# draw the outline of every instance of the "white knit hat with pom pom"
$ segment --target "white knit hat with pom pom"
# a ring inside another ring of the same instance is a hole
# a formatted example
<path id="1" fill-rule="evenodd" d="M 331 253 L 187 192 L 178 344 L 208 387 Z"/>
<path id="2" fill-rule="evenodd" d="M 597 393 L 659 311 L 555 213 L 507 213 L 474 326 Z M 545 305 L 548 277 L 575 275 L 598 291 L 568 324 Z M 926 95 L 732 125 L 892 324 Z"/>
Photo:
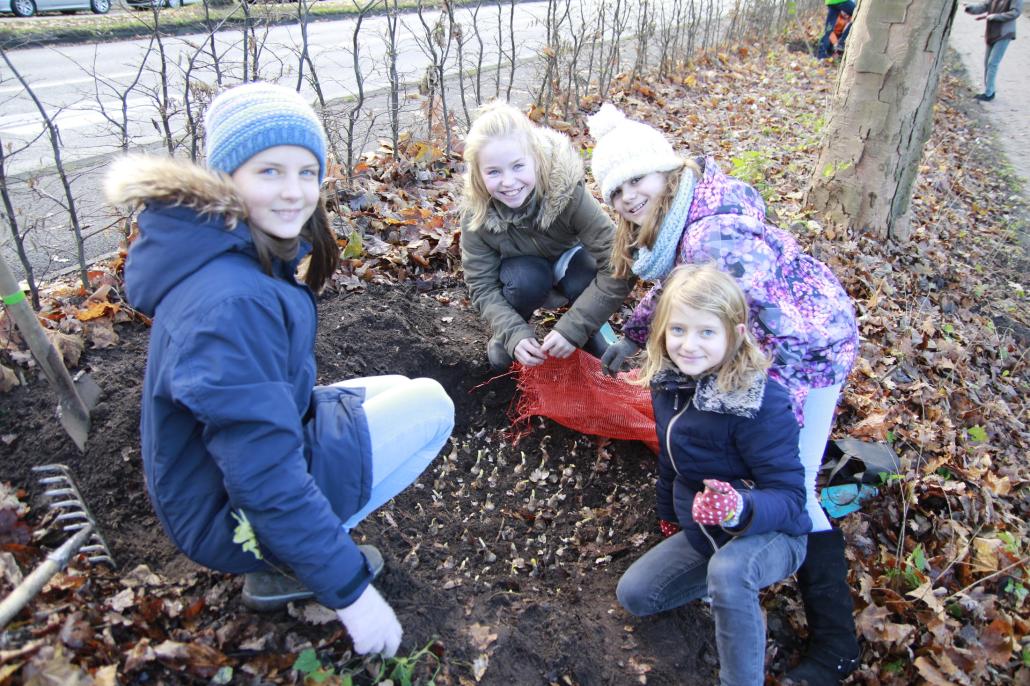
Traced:
<path id="1" fill-rule="evenodd" d="M 654 172 L 667 172 L 681 167 L 685 161 L 675 153 L 670 143 L 660 131 L 646 124 L 626 118 L 624 114 L 610 103 L 605 103 L 596 114 L 588 117 L 587 121 L 591 134 L 597 141 L 592 153 L 591 170 L 601 190 L 604 201 L 610 205 L 612 193 L 628 180 Z"/>

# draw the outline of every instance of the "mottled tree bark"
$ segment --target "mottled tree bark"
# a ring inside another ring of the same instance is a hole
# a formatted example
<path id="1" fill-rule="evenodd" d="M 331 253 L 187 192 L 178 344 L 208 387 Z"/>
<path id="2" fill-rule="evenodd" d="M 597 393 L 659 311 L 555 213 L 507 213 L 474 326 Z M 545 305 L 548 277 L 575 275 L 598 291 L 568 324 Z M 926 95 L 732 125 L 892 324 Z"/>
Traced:
<path id="1" fill-rule="evenodd" d="M 850 34 L 827 122 L 824 145 L 805 198 L 829 226 L 848 227 L 900 242 L 908 240 L 911 230 L 908 214 L 912 188 L 925 142 L 928 137 L 948 38 L 958 4 L 957 0 L 867 0 L 859 5 Z"/>

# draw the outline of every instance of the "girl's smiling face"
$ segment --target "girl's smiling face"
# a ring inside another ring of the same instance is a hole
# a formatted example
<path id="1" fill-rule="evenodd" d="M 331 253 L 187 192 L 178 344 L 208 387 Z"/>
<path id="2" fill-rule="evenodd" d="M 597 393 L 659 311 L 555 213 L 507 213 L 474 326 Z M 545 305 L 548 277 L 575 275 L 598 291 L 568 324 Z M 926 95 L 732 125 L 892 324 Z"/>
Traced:
<path id="1" fill-rule="evenodd" d="M 479 167 L 481 178 L 490 196 L 511 208 L 518 208 L 531 196 L 536 184 L 536 168 L 535 161 L 522 140 L 518 137 L 496 137 L 485 144 L 479 154 Z"/>
<path id="2" fill-rule="evenodd" d="M 694 377 L 716 369 L 726 359 L 729 340 L 728 331 L 722 319 L 712 312 L 696 309 L 680 303 L 672 305 L 668 323 L 665 329 L 665 346 L 669 358 L 683 374 Z M 738 336 L 743 334 L 744 326 L 738 324 Z"/>
<path id="3" fill-rule="evenodd" d="M 281 145 L 265 149 L 244 162 L 231 176 L 244 203 L 250 225 L 276 238 L 289 239 L 297 237 L 305 223 L 315 210 L 318 202 L 320 189 L 319 176 L 320 167 L 318 160 L 312 152 L 301 146 Z"/>
<path id="4" fill-rule="evenodd" d="M 614 190 L 611 197 L 611 204 L 619 216 L 631 223 L 640 226 L 644 223 L 648 215 L 663 195 L 666 185 L 666 174 L 661 172 L 653 172 L 646 175 L 632 178 Z"/>

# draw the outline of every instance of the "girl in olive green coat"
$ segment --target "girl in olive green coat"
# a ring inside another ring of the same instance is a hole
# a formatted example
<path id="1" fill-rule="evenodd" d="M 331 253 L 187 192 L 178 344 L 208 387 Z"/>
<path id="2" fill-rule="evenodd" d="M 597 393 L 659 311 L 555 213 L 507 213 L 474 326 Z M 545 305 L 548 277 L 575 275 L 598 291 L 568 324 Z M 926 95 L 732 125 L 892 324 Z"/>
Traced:
<path id="1" fill-rule="evenodd" d="M 615 226 L 585 187 L 582 159 L 565 135 L 534 125 L 522 112 L 504 102 L 485 105 L 466 136 L 464 156 L 467 165 L 462 202 L 462 265 L 474 306 L 491 327 L 493 335 L 488 346 L 488 357 L 494 369 L 507 369 L 514 359 L 529 367 L 541 364 L 549 356 L 565 359 L 579 346 L 598 356 L 606 346 L 599 330 L 630 292 L 631 281 L 612 277 L 609 262 Z M 538 307 L 555 305 L 566 299 L 571 305 L 541 341 L 528 321 Z"/>

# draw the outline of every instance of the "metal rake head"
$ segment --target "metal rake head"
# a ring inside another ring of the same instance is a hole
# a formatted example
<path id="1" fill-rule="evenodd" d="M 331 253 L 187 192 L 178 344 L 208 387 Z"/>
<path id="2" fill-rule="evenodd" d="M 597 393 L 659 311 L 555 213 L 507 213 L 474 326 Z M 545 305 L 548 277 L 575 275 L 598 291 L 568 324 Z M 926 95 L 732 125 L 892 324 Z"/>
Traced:
<path id="1" fill-rule="evenodd" d="M 56 463 L 32 467 L 32 471 L 42 475 L 37 481 L 46 488 L 43 494 L 49 500 L 48 509 L 57 513 L 56 520 L 63 525 L 63 531 L 73 533 L 85 527 L 88 523 L 93 525 L 93 533 L 80 551 L 87 555 L 88 561 L 94 564 L 104 562 L 112 567 L 116 566 L 107 543 L 99 532 L 96 522 L 88 508 L 71 475 L 70 469 L 66 465 Z"/>

